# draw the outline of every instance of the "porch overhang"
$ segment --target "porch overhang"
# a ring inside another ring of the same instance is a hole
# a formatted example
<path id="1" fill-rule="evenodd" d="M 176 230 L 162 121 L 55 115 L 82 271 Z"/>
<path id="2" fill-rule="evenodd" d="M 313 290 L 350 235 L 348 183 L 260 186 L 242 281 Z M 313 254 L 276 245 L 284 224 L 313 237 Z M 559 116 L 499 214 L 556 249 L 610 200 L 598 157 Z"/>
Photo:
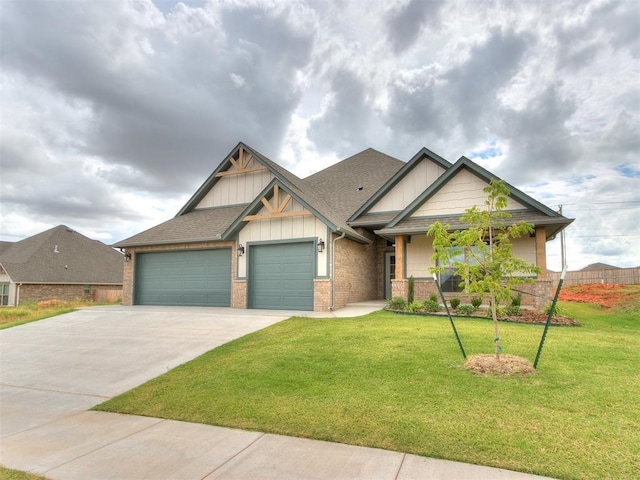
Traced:
<path id="1" fill-rule="evenodd" d="M 393 227 L 374 230 L 374 233 L 386 239 L 392 240 L 398 235 L 424 235 L 432 224 L 439 222 L 444 225 L 448 225 L 451 231 L 467 229 L 469 225 L 461 220 L 461 215 L 456 216 L 409 217 L 401 221 Z M 539 227 L 544 227 L 547 241 L 552 240 L 565 228 L 575 220 L 561 216 L 555 217 L 549 217 L 541 213 L 525 211 L 527 212 L 512 212 L 512 217 L 504 219 L 504 225 L 509 226 L 522 221 L 532 224 L 534 228 Z"/>

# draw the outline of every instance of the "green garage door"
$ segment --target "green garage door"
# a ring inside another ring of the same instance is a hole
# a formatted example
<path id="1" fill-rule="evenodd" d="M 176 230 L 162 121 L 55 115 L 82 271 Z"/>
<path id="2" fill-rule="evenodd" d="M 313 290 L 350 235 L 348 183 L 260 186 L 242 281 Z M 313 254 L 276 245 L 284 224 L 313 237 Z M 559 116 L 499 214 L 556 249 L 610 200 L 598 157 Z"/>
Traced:
<path id="1" fill-rule="evenodd" d="M 278 309 L 313 310 L 314 247 L 312 242 L 253 246 L 249 250 L 250 258 L 250 271 L 249 306 L 253 308 Z"/>
<path id="2" fill-rule="evenodd" d="M 231 249 L 216 249 L 214 250 L 201 250 L 166 252 L 142 253 L 136 255 L 136 272 L 135 303 L 141 305 L 161 305 L 222 306 L 230 306 L 231 264 Z"/>

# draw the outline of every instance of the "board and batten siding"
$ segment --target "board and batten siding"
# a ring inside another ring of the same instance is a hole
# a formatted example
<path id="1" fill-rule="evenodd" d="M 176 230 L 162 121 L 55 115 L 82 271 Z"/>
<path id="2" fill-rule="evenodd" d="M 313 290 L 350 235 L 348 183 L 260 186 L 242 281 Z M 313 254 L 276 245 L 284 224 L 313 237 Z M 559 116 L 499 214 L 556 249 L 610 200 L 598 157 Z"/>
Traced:
<path id="1" fill-rule="evenodd" d="M 489 184 L 467 170 L 462 169 L 448 182 L 412 214 L 411 217 L 419 217 L 445 215 L 459 214 L 463 213 L 466 209 L 476 206 L 480 207 L 484 206 L 487 199 L 487 194 L 482 190 Z M 505 210 L 517 210 L 526 208 L 521 204 L 510 197 L 509 197 Z"/>
<path id="2" fill-rule="evenodd" d="M 322 238 L 326 244 L 323 253 L 316 252 L 317 258 L 317 276 L 322 277 L 327 276 L 327 258 L 329 247 L 328 227 L 319 219 L 312 215 L 258 220 L 250 221 L 239 233 L 238 242 L 245 246 L 252 242 L 261 242 L 316 238 Z M 246 261 L 247 255 L 238 258 L 238 278 L 246 278 Z M 284 211 L 299 211 L 305 208 L 293 198 Z M 267 214 L 266 208 L 262 208 L 257 214 Z"/>
<path id="3" fill-rule="evenodd" d="M 417 165 L 396 185 L 386 194 L 371 208 L 370 212 L 379 212 L 398 211 L 402 210 L 408 205 L 443 174 L 446 170 L 429 160 L 424 159 Z"/>
<path id="4" fill-rule="evenodd" d="M 212 188 L 197 205 L 196 209 L 225 206 L 250 203 L 260 194 L 273 178 L 273 175 L 267 170 L 250 173 L 221 177 Z M 249 168 L 254 165 L 255 160 L 251 161 Z"/>

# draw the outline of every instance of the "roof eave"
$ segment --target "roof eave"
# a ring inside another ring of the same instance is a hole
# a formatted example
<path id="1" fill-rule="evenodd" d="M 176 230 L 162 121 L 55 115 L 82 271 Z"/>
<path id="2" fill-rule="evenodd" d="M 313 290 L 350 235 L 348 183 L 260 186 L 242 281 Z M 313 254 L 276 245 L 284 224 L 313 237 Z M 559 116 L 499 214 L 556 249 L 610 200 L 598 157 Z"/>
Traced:
<path id="1" fill-rule="evenodd" d="M 221 234 L 216 234 L 215 236 L 211 237 L 192 238 L 176 239 L 156 241 L 145 241 L 131 242 L 123 241 L 110 245 L 114 248 L 123 248 L 145 246 L 153 246 L 177 244 L 192 243 L 204 243 L 208 242 L 221 241 L 223 240 Z"/>

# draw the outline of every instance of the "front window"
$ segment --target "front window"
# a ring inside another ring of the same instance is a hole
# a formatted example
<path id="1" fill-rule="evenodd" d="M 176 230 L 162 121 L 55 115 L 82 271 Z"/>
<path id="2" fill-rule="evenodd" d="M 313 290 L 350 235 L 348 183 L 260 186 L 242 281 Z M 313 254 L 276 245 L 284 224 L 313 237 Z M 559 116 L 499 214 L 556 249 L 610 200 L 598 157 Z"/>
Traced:
<path id="1" fill-rule="evenodd" d="M 445 266 L 444 264 L 445 270 L 439 274 L 439 281 L 443 292 L 462 292 L 466 289 L 461 276 L 455 274 L 457 268 L 456 266 L 460 264 L 474 265 L 478 263 L 476 259 L 478 255 L 483 255 L 478 247 L 472 246 L 471 251 L 466 252 L 460 247 L 450 247 L 449 252 L 449 260 Z"/>
<path id="2" fill-rule="evenodd" d="M 6 306 L 8 305 L 9 295 L 9 284 L 7 283 L 2 283 L 4 284 L 0 284 L 0 306 Z"/>

